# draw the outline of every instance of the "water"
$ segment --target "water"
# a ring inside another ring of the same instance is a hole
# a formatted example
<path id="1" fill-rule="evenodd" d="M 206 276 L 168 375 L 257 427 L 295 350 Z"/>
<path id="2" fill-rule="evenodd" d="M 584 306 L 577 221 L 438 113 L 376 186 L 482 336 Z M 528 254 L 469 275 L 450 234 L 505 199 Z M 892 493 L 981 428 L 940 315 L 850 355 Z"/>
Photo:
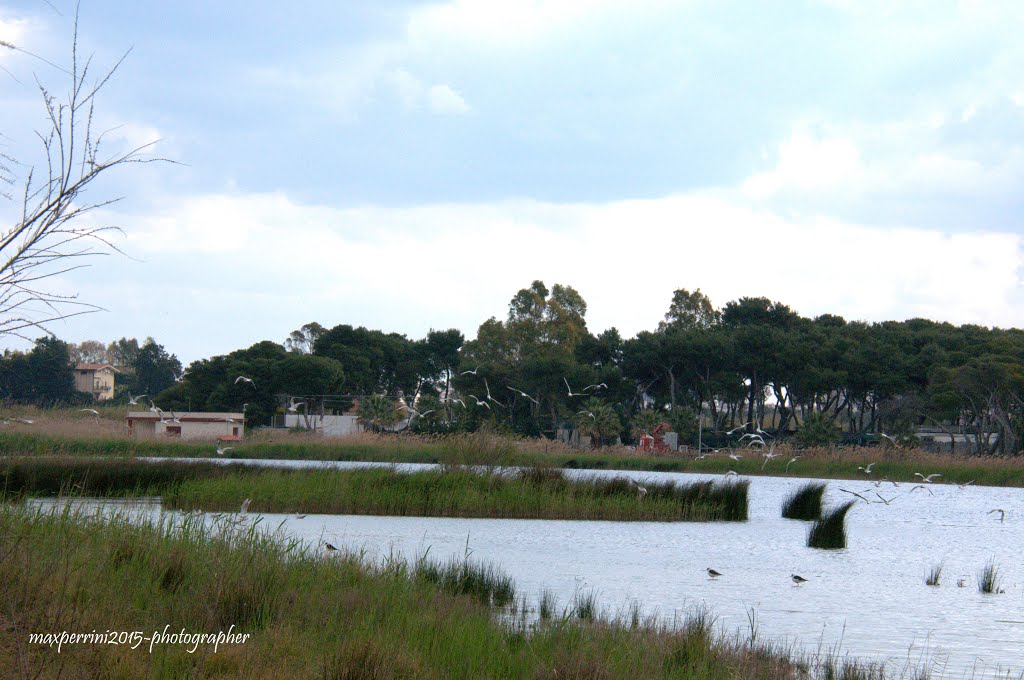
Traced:
<path id="1" fill-rule="evenodd" d="M 310 515 L 301 520 L 292 515 L 265 515 L 269 527 L 285 520 L 285 530 L 295 536 L 365 551 L 374 560 L 398 552 L 411 559 L 428 551 L 434 559 L 471 553 L 473 559 L 498 563 L 534 601 L 544 587 L 553 591 L 564 608 L 576 592 L 594 591 L 608 612 L 624 611 L 632 600 L 667 620 L 706 607 L 717 617 L 717 627 L 727 635 L 749 638 L 751 611 L 755 613 L 759 640 L 775 641 L 799 651 L 834 650 L 857 659 L 887 662 L 890 670 L 927 665 L 935 678 L 1024 677 L 1024 505 L 1024 490 L 939 484 L 911 492 L 912 484 L 874 486 L 870 481 L 827 480 L 826 508 L 854 498 L 840 487 L 874 499 L 876 491 L 892 503 L 858 503 L 847 516 L 848 548 L 832 552 L 806 548 L 807 523 L 780 518 L 782 499 L 810 479 L 758 477 L 750 481 L 750 520 L 742 523 L 644 523 Z M 691 482 L 712 477 L 680 473 L 573 471 L 578 476 L 628 475 L 638 480 Z M 998 566 L 1003 594 L 979 594 L 976 575 L 990 562 Z M 942 584 L 932 588 L 924 583 L 929 568 L 942 562 Z M 796 587 L 790 577 L 794 572 L 810 580 Z M 705 575 L 708 566 L 724 574 L 715 580 Z M 286 461 L 288 466 L 309 466 L 309 462 Z M 989 510 L 1004 509 L 1005 522 Z"/>

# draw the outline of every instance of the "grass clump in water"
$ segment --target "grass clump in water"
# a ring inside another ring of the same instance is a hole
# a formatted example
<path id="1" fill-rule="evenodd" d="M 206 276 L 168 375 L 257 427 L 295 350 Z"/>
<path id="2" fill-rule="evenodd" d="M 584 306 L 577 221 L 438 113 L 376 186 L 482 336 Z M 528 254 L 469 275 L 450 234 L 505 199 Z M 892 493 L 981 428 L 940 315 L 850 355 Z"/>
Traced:
<path id="1" fill-rule="evenodd" d="M 977 577 L 977 586 L 979 592 L 987 594 L 1002 594 L 1004 591 L 1000 586 L 1000 576 L 999 571 L 994 562 L 990 561 L 979 573 Z"/>
<path id="2" fill-rule="evenodd" d="M 943 570 L 943 565 L 940 563 L 931 567 L 926 576 L 926 585 L 931 586 L 938 586 L 940 583 L 941 574 Z"/>
<path id="3" fill-rule="evenodd" d="M 808 547 L 824 549 L 841 549 L 846 548 L 846 541 L 845 516 L 857 501 L 848 501 L 826 514 L 812 525 L 808 533 L 807 542 Z"/>
<path id="4" fill-rule="evenodd" d="M 822 516 L 822 500 L 826 487 L 825 483 L 808 483 L 798 489 L 785 500 L 782 507 L 782 517 L 799 520 L 819 520 Z"/>

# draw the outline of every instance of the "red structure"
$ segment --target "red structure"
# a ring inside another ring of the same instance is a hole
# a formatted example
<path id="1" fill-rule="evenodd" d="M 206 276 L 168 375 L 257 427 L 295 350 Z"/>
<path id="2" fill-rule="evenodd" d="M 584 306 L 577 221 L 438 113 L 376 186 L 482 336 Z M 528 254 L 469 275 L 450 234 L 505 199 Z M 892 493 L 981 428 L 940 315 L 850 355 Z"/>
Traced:
<path id="1" fill-rule="evenodd" d="M 646 434 L 640 437 L 638 449 L 642 451 L 657 453 L 664 453 L 669 452 L 669 448 L 665 443 L 662 433 L 670 431 L 670 427 L 666 422 L 661 422 L 650 434 Z"/>

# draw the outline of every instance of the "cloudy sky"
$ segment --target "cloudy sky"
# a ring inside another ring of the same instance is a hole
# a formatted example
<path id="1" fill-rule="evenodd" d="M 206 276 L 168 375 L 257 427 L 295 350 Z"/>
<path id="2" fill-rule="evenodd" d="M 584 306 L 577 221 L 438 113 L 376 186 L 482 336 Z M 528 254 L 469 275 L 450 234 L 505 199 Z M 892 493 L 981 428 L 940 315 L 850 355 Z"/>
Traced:
<path id="1" fill-rule="evenodd" d="M 52 331 L 67 341 L 152 336 L 186 362 L 286 336 L 304 323 L 363 325 L 423 338 L 429 328 L 459 328 L 470 338 L 485 318 L 505 316 L 511 295 L 535 279 L 575 286 L 588 303 L 591 331 L 615 326 L 626 336 L 657 326 L 676 288 L 701 289 L 719 306 L 742 296 L 768 296 L 812 317 L 826 312 L 869 321 L 915 318 L 1024 328 L 1024 2 L 817 0 L 778 2 L 588 0 L 405 2 L 126 2 L 82 0 L 79 43 L 100 67 L 132 49 L 96 104 L 113 147 L 159 140 L 155 153 L 177 162 L 124 168 L 95 185 L 91 199 L 125 198 L 94 219 L 123 227 L 122 255 L 110 255 L 52 283 L 107 311 L 54 324 Z M 45 125 L 35 79 L 60 93 L 67 76 L 25 51 L 67 67 L 74 8 L 68 0 L 0 0 L 0 39 L 25 50 L 0 49 L 0 144 L 26 165 L 40 161 L 33 130 Z M 13 223 L 15 204 L 0 200 L 3 224 Z"/>

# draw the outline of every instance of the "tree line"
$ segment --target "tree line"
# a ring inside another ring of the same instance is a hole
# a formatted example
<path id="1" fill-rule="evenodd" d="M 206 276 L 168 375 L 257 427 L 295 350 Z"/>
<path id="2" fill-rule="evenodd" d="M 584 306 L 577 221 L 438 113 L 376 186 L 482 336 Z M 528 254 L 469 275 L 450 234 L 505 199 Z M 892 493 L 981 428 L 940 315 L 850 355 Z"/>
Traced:
<path id="1" fill-rule="evenodd" d="M 293 412 L 341 413 L 357 406 L 367 426 L 383 431 L 400 423 L 417 432 L 471 431 L 486 427 L 523 435 L 555 437 L 559 429 L 574 428 L 598 441 L 634 439 L 666 421 L 685 443 L 728 444 L 743 433 L 761 430 L 805 444 L 877 441 L 879 432 L 909 443 L 923 424 L 950 433 L 967 433 L 977 453 L 1008 454 L 1019 452 L 1024 435 L 1024 334 L 1021 330 L 950 324 L 921 319 L 867 323 L 829 314 L 806 319 L 784 304 L 762 297 L 743 297 L 718 308 L 700 291 L 676 290 L 659 326 L 626 339 L 614 327 L 595 334 L 586 325 L 587 303 L 572 286 L 536 281 L 514 294 L 503 318 L 492 317 L 480 324 L 475 338 L 467 341 L 457 329 L 431 330 L 423 339 L 343 324 L 327 329 L 314 321 L 293 332 L 283 343 L 266 341 L 224 355 L 196 361 L 154 397 L 162 409 L 245 411 L 250 424 L 264 424 L 290 406 Z"/>

